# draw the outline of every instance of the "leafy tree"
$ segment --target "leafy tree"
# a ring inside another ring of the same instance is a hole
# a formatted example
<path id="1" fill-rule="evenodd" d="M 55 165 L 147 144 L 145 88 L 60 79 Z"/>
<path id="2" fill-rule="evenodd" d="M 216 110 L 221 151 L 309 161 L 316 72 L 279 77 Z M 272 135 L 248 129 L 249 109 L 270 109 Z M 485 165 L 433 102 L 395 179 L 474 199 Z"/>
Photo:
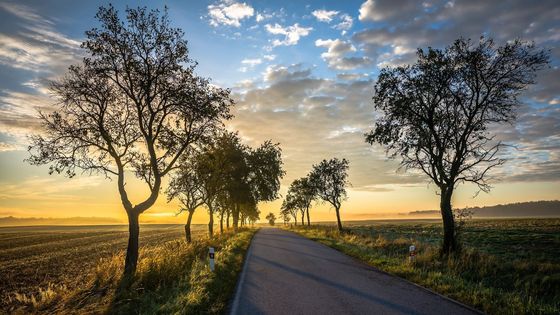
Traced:
<path id="1" fill-rule="evenodd" d="M 276 217 L 272 212 L 270 213 L 266 216 L 266 218 L 271 226 L 274 226 L 275 225 Z"/>
<path id="2" fill-rule="evenodd" d="M 297 225 L 297 217 L 299 209 L 297 205 L 297 203 L 293 195 L 290 194 L 289 193 L 283 201 L 281 208 L 281 215 L 284 219 L 285 223 L 290 221 L 290 216 L 294 218 L 294 224 Z"/>
<path id="3" fill-rule="evenodd" d="M 250 201 L 252 200 L 255 206 L 260 202 L 272 201 L 278 198 L 278 194 L 280 187 L 280 179 L 284 176 L 285 172 L 282 167 L 282 163 L 281 150 L 279 144 L 275 144 L 270 141 L 265 141 L 263 144 L 255 149 L 249 149 L 245 154 L 248 174 L 244 177 L 247 181 L 247 185 L 250 189 L 251 195 Z M 236 225 L 234 215 L 234 228 Z"/>
<path id="4" fill-rule="evenodd" d="M 260 219 L 260 211 L 255 203 L 247 203 L 249 204 L 244 204 L 242 207 L 242 225 L 249 224 L 253 224 Z"/>
<path id="5" fill-rule="evenodd" d="M 196 157 L 195 166 L 195 170 L 197 179 L 200 183 L 200 190 L 204 204 L 208 210 L 209 216 L 208 231 L 209 237 L 213 237 L 214 215 L 216 210 L 227 201 L 228 189 L 228 173 L 232 166 L 235 160 L 235 149 L 231 145 L 229 133 L 225 133 L 216 139 L 210 142 L 202 148 L 202 152 Z"/>
<path id="6" fill-rule="evenodd" d="M 197 208 L 198 208 L 204 204 L 203 188 L 203 184 L 197 176 L 195 168 L 190 161 L 184 160 L 179 165 L 179 166 L 171 180 L 167 190 L 168 202 L 175 198 L 176 198 L 181 202 L 182 207 L 179 211 L 179 213 L 186 211 L 188 212 L 187 221 L 184 227 L 185 231 L 186 240 L 189 244 L 191 241 L 191 228 L 192 217 Z"/>
<path id="7" fill-rule="evenodd" d="M 329 160 L 324 160 L 318 164 L 313 166 L 313 169 L 309 177 L 312 185 L 317 195 L 322 201 L 327 202 L 332 205 L 335 209 L 337 220 L 337 226 L 339 231 L 342 231 L 342 226 L 340 216 L 340 209 L 342 201 L 347 199 L 346 185 L 350 183 L 347 181 L 349 164 L 348 160 L 344 159 L 333 158 Z"/>
<path id="8" fill-rule="evenodd" d="M 284 225 L 288 225 L 291 220 L 291 216 L 290 212 L 285 206 L 285 201 L 284 199 L 280 212 L 280 217 L 282 218 Z"/>
<path id="9" fill-rule="evenodd" d="M 223 191 L 219 196 L 217 202 L 219 210 L 220 220 L 220 233 L 223 234 L 224 230 L 224 216 L 227 215 L 227 217 L 225 217 L 227 221 L 226 222 L 227 228 L 229 228 L 229 219 L 231 203 L 230 200 L 229 195 L 227 191 Z"/>
<path id="10" fill-rule="evenodd" d="M 458 183 L 468 182 L 475 183 L 482 191 L 489 192 L 488 175 L 490 170 L 505 163 L 499 152 L 505 144 L 495 140 L 490 125 L 512 123 L 516 116 L 516 110 L 520 104 L 518 97 L 527 86 L 534 83 L 536 72 L 548 63 L 548 53 L 538 49 L 533 44 L 515 40 L 497 48 L 492 39 L 481 38 L 477 44 L 465 39 L 459 39 L 445 49 L 419 49 L 417 53 L 418 59 L 414 65 L 382 69 L 375 86 L 374 107 L 384 115 L 375 122 L 375 129 L 366 135 L 366 142 L 383 144 L 392 158 L 400 156 L 402 168 L 421 170 L 439 187 L 440 205 L 444 228 L 444 237 L 442 248 L 444 254 L 455 251 L 457 247 L 451 201 L 454 190 Z"/>
<path id="11" fill-rule="evenodd" d="M 197 76 L 194 72 L 196 63 L 189 58 L 187 44 L 180 29 L 171 27 L 167 12 L 149 11 L 145 8 L 126 9 L 126 21 L 121 21 L 117 11 L 111 6 L 100 8 L 96 16 L 101 25 L 86 32 L 87 39 L 82 45 L 87 55 L 80 65 L 71 66 L 65 77 L 51 83 L 51 91 L 61 100 L 53 113 L 39 113 L 45 133 L 31 137 L 29 162 L 34 165 L 51 164 L 50 172 L 63 173 L 72 178 L 79 169 L 85 174 L 101 173 L 108 177 L 116 176 L 119 194 L 129 222 L 129 238 L 125 264 L 125 275 L 135 274 L 138 256 L 139 216 L 154 204 L 162 187 L 162 179 L 176 167 L 176 162 L 196 143 L 211 133 L 220 125 L 222 120 L 231 118 L 230 107 L 232 103 L 228 91 L 209 84 L 209 80 Z M 136 203 L 130 200 L 126 187 L 127 179 L 131 173 L 145 183 L 148 191 L 146 198 Z"/>
<path id="12" fill-rule="evenodd" d="M 289 189 L 289 194 L 292 194 L 296 201 L 297 206 L 302 213 L 302 224 L 304 224 L 303 219 L 304 213 L 307 217 L 307 223 L 309 227 L 310 221 L 309 209 L 312 202 L 317 198 L 316 193 L 314 185 L 310 181 L 309 177 L 302 177 L 304 178 L 297 179 L 293 181 Z"/>
<path id="13" fill-rule="evenodd" d="M 278 144 L 274 144 L 270 141 L 265 141 L 259 148 L 254 149 L 242 144 L 236 133 L 228 133 L 230 158 L 228 167 L 224 169 L 228 174 L 224 177 L 227 191 L 233 206 L 231 210 L 233 221 L 233 226 L 236 230 L 240 221 L 240 214 L 246 217 L 242 212 L 244 209 L 253 215 L 254 209 L 259 202 L 275 200 L 278 196 L 278 192 L 280 187 L 280 180 L 285 173 L 282 168 L 281 150 Z"/>
<path id="14" fill-rule="evenodd" d="M 227 223 L 229 227 L 229 216 L 232 215 L 234 229 L 237 229 L 238 225 L 256 221 L 259 217 L 258 202 L 274 200 L 277 196 L 280 185 L 279 181 L 284 172 L 282 168 L 281 152 L 278 145 L 267 141 L 257 148 L 253 149 L 241 143 L 237 133 L 224 132 L 209 144 L 205 146 L 198 162 L 198 177 L 203 183 L 203 190 L 204 202 L 210 213 L 209 232 L 212 236 L 213 216 L 220 207 L 221 226 L 223 230 L 222 215 L 227 214 Z"/>

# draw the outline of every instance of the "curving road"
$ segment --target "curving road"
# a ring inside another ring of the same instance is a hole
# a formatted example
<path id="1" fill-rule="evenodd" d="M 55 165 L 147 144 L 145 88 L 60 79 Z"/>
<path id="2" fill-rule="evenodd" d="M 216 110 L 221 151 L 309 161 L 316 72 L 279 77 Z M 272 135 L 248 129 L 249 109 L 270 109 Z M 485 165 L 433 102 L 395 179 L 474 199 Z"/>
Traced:
<path id="1" fill-rule="evenodd" d="M 250 247 L 231 308 L 231 314 L 409 314 L 478 314 L 474 310 L 401 279 L 382 272 L 328 247 L 290 232 L 273 228 L 263 228 L 255 235 Z"/>

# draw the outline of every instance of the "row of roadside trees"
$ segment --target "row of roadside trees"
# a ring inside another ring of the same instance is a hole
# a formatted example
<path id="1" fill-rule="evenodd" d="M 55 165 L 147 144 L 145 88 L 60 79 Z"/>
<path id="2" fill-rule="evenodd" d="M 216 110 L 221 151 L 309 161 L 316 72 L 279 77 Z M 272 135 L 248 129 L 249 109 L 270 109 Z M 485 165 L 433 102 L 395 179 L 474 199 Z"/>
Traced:
<path id="1" fill-rule="evenodd" d="M 280 147 L 268 140 L 256 149 L 242 145 L 237 134 L 225 131 L 224 122 L 232 118 L 231 110 L 234 105 L 229 90 L 217 87 L 195 73 L 196 62 L 190 58 L 183 30 L 171 26 L 167 12 L 142 8 L 127 8 L 123 20 L 114 6 L 99 7 L 96 17 L 101 25 L 86 32 L 86 39 L 81 46 L 85 54 L 80 64 L 70 66 L 65 76 L 51 82 L 51 92 L 59 100 L 52 112 L 40 113 L 42 133 L 31 136 L 28 162 L 34 165 L 50 165 L 50 173 L 57 173 L 72 177 L 78 173 L 99 174 L 114 180 L 123 208 L 128 217 L 129 233 L 124 272 L 125 276 L 133 276 L 136 271 L 139 251 L 140 215 L 152 207 L 163 190 L 164 181 L 171 177 L 167 191 L 169 199 L 177 198 L 188 213 L 186 236 L 190 241 L 190 223 L 195 210 L 204 205 L 210 214 L 209 235 L 213 234 L 214 216 L 219 214 L 222 231 L 224 214 L 228 223 L 231 215 L 233 228 L 258 219 L 257 202 L 276 199 L 283 173 Z M 134 179 L 144 184 L 143 197 L 135 201 L 131 199 L 128 185 Z"/>
<path id="2" fill-rule="evenodd" d="M 247 223 L 257 221 L 259 217 L 258 202 L 276 200 L 280 186 L 280 179 L 284 174 L 282 167 L 281 151 L 278 145 L 268 141 L 255 149 L 242 144 L 237 134 L 224 131 L 221 135 L 201 146 L 188 158 L 181 162 L 171 181 L 167 190 L 168 200 L 178 199 L 182 206 L 179 212 L 188 212 L 185 227 L 186 241 L 191 242 L 191 235 L 190 228 L 193 215 L 197 209 L 203 207 L 208 211 L 209 217 L 208 228 L 209 236 L 213 237 L 214 216 L 219 216 L 220 234 L 224 232 L 224 218 L 226 228 L 230 228 L 230 217 L 234 230 Z"/>
<path id="3" fill-rule="evenodd" d="M 460 183 L 472 183 L 485 192 L 490 192 L 490 172 L 507 161 L 502 151 L 508 145 L 497 139 L 494 129 L 500 124 L 513 124 L 520 105 L 519 96 L 529 86 L 535 83 L 536 73 L 549 63 L 549 52 L 536 47 L 534 43 L 517 40 L 510 41 L 498 47 L 492 39 L 481 37 L 477 43 L 461 37 L 445 49 L 418 49 L 416 64 L 389 67 L 382 68 L 376 82 L 373 102 L 374 108 L 379 115 L 372 130 L 364 135 L 366 143 L 382 145 L 390 158 L 400 158 L 402 168 L 424 174 L 438 189 L 443 227 L 442 255 L 450 254 L 460 249 L 451 198 Z M 307 213 L 309 225 L 309 205 L 314 198 L 329 202 L 336 209 L 338 228 L 342 230 L 339 211 L 341 201 L 346 195 L 344 188 L 345 176 L 339 176 L 345 168 L 339 160 L 333 159 L 316 165 L 308 176 L 293 182 L 282 206 L 281 215 L 285 223 L 293 216 L 295 223 L 300 212 L 303 225 L 303 214 Z"/>
<path id="4" fill-rule="evenodd" d="M 254 149 L 241 144 L 237 134 L 224 131 L 224 122 L 232 118 L 231 110 L 234 104 L 229 90 L 217 87 L 195 73 L 196 62 L 190 58 L 183 31 L 171 26 L 167 13 L 143 8 L 127 8 L 124 20 L 111 5 L 100 8 L 96 16 L 101 25 L 86 32 L 86 39 L 81 46 L 85 54 L 81 63 L 69 67 L 65 76 L 50 83 L 52 94 L 59 99 L 54 111 L 40 114 L 43 131 L 31 137 L 29 164 L 50 166 L 50 172 L 73 177 L 78 173 L 97 174 L 114 179 L 130 227 L 124 272 L 128 277 L 136 272 L 139 248 L 139 217 L 154 205 L 163 189 L 165 180 L 171 177 L 167 198 L 177 198 L 188 213 L 186 230 L 188 239 L 192 214 L 201 206 L 210 213 L 209 234 L 213 235 L 214 217 L 219 215 L 221 231 L 232 220 L 233 227 L 258 218 L 257 203 L 277 198 L 283 172 L 279 146 L 269 141 Z M 497 48 L 491 40 L 481 39 L 477 44 L 461 39 L 445 49 L 419 50 L 417 64 L 383 69 L 376 82 L 374 107 L 381 115 L 376 122 L 375 129 L 366 135 L 367 143 L 384 145 L 391 157 L 401 157 L 403 167 L 423 171 L 439 188 L 444 229 L 443 251 L 449 253 L 457 248 L 451 202 L 454 190 L 459 183 L 471 182 L 488 192 L 488 172 L 506 161 L 498 152 L 505 145 L 495 139 L 491 128 L 497 124 L 513 122 L 519 105 L 518 96 L 529 85 L 534 83 L 536 72 L 548 63 L 548 53 L 522 41 L 513 41 Z M 329 203 L 336 211 L 338 229 L 342 229 L 340 209 L 346 194 L 348 160 L 335 158 L 318 163 L 307 176 L 293 182 L 282 207 L 282 217 L 305 218 L 310 222 L 309 208 L 314 200 Z M 133 202 L 127 185 L 134 178 L 144 184 L 144 195 Z"/>
<path id="5" fill-rule="evenodd" d="M 301 217 L 301 224 L 305 225 L 305 216 L 307 219 L 307 225 L 310 225 L 310 207 L 315 200 L 323 203 L 327 203 L 335 209 L 338 229 L 342 231 L 342 225 L 340 215 L 340 211 L 342 203 L 347 197 L 346 187 L 349 183 L 348 178 L 349 161 L 344 159 L 333 158 L 329 160 L 323 160 L 318 165 L 313 165 L 312 170 L 307 176 L 294 180 L 291 184 L 287 194 L 282 204 L 280 215 L 285 222 L 291 221 L 291 216 L 297 226 L 298 217 Z"/>
<path id="6" fill-rule="evenodd" d="M 496 138 L 493 128 L 500 124 L 511 124 L 515 121 L 517 110 L 521 105 L 519 95 L 529 86 L 535 83 L 536 73 L 549 63 L 549 52 L 538 48 L 532 43 L 519 40 L 510 41 L 502 46 L 497 46 L 492 39 L 481 37 L 477 43 L 461 37 L 445 49 L 418 49 L 416 64 L 382 68 L 376 82 L 372 104 L 379 115 L 376 120 L 374 129 L 364 135 L 366 143 L 384 146 L 390 158 L 400 158 L 402 168 L 425 174 L 438 189 L 443 227 L 442 253 L 447 255 L 460 249 L 452 204 L 453 193 L 460 183 L 471 183 L 477 185 L 480 191 L 490 192 L 490 171 L 504 164 L 506 159 L 502 151 L 507 145 Z M 314 166 L 313 170 L 307 177 L 294 181 L 282 207 L 281 214 L 285 222 L 291 215 L 297 223 L 298 211 L 307 215 L 311 199 L 316 197 L 329 203 L 336 209 L 338 228 L 342 230 L 339 211 L 341 198 L 346 196 L 343 177 L 336 177 L 344 168 L 336 158 Z M 308 193 L 307 187 L 311 187 L 312 193 Z"/>

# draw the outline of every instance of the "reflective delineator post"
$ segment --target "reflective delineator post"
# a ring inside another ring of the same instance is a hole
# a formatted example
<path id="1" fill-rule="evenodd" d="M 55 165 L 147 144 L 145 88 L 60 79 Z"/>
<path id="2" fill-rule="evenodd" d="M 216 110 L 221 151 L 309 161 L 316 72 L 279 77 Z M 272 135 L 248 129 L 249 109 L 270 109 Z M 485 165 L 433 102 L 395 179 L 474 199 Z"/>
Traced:
<path id="1" fill-rule="evenodd" d="M 215 252 L 213 247 L 209 247 L 209 266 L 211 271 L 213 272 L 215 268 L 214 255 Z"/>
<path id="2" fill-rule="evenodd" d="M 414 245 L 411 245 L 409 248 L 409 261 L 412 262 L 415 260 L 416 253 L 416 249 Z"/>

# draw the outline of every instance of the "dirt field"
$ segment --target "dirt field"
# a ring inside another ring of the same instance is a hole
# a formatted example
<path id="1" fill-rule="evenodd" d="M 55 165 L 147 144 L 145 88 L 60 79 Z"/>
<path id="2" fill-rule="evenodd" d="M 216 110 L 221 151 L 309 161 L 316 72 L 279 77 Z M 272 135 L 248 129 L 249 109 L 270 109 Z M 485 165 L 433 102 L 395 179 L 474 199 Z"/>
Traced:
<path id="1" fill-rule="evenodd" d="M 70 289 L 80 285 L 81 277 L 97 265 L 100 259 L 107 258 L 126 248 L 127 240 L 127 226 L 114 225 L 116 226 L 47 226 L 25 227 L 0 227 L 0 288 L 1 296 L 0 309 L 4 309 L 20 293 L 36 292 L 40 289 L 47 289 L 51 284 L 66 285 Z M 153 247 L 168 241 L 185 237 L 182 225 L 142 225 L 141 229 L 140 244 L 141 248 Z M 203 235 L 206 231 L 206 225 L 193 225 L 193 237 Z"/>

